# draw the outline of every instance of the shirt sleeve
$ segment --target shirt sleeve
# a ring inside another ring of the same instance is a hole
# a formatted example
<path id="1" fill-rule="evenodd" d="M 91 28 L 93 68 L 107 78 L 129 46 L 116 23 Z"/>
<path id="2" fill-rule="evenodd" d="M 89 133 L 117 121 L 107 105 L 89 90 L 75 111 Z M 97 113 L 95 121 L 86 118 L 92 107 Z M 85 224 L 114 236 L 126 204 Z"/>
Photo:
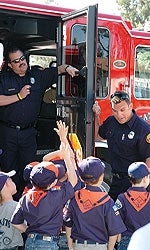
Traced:
<path id="1" fill-rule="evenodd" d="M 122 233 L 125 231 L 126 231 L 126 226 L 125 226 L 121 217 L 119 211 L 116 211 L 113 206 L 114 206 L 114 202 L 111 198 L 108 202 L 108 204 L 106 210 L 106 222 L 108 230 L 108 235 L 112 236 L 115 235 Z"/>
<path id="2" fill-rule="evenodd" d="M 100 125 L 98 133 L 100 137 L 104 138 L 102 139 L 107 139 L 108 131 L 109 133 L 109 127 L 112 123 L 113 121 L 113 117 L 111 116 L 109 117 L 104 121 L 102 125 Z"/>
<path id="3" fill-rule="evenodd" d="M 58 82 L 58 68 L 56 67 L 49 67 L 51 68 L 46 68 L 43 70 L 41 70 L 43 83 L 45 86 L 45 88 L 49 88 L 50 87 L 54 84 Z"/>
<path id="4" fill-rule="evenodd" d="M 22 209 L 21 202 L 18 202 L 18 203 L 14 212 L 11 218 L 11 223 L 14 224 L 18 225 L 24 223 L 23 213 Z"/>
<path id="5" fill-rule="evenodd" d="M 138 146 L 141 160 L 145 162 L 145 161 L 149 156 L 150 158 L 150 127 L 149 129 L 145 129 L 145 132 L 144 130 L 141 134 L 140 132 L 140 137 L 138 142 Z"/>

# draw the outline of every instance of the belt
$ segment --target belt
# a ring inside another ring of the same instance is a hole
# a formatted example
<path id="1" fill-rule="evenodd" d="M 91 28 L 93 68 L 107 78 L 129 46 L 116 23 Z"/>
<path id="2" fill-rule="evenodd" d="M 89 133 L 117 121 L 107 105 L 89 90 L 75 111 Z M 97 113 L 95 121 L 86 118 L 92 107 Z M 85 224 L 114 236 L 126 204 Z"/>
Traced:
<path id="1" fill-rule="evenodd" d="M 73 238 L 73 242 L 77 244 L 83 244 L 87 245 L 88 244 L 101 245 L 107 245 L 103 243 L 101 243 L 103 244 L 99 243 L 86 240 L 74 240 Z"/>
<path id="2" fill-rule="evenodd" d="M 121 179 L 129 176 L 127 175 L 129 174 L 122 172 L 117 172 L 119 173 L 115 172 L 117 173 L 113 173 L 113 176 L 119 178 L 117 179 Z"/>
<path id="3" fill-rule="evenodd" d="M 0 121 L 0 123 L 8 127 L 13 128 L 18 130 L 22 130 L 34 127 L 35 126 L 35 122 L 27 124 L 28 125 L 20 125 L 12 124 L 8 122 L 2 121 Z"/>
<path id="4" fill-rule="evenodd" d="M 58 236 L 50 236 L 45 234 L 41 235 L 43 234 L 32 233 L 30 234 L 28 234 L 28 238 L 33 238 L 39 240 L 49 241 L 52 242 L 53 241 L 57 242 L 59 238 Z"/>

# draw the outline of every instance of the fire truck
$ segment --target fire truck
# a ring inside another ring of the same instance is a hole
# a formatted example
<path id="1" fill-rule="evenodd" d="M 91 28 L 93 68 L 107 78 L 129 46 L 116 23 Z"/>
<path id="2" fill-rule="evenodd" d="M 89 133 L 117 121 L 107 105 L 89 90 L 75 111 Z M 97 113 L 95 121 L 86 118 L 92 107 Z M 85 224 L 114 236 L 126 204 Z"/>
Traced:
<path id="1" fill-rule="evenodd" d="M 86 7 L 80 10 L 74 10 L 47 5 L 25 2 L 14 0 L 1 0 L 0 5 L 0 40 L 2 43 L 8 39 L 15 38 L 25 47 L 28 62 L 30 67 L 37 65 L 44 67 L 54 67 L 57 65 L 66 64 L 74 66 L 78 69 L 76 77 L 72 78 L 67 74 L 60 75 L 57 83 L 46 91 L 41 108 L 37 123 L 37 145 L 38 143 L 37 157 L 41 157 L 50 151 L 57 149 L 59 145 L 58 139 L 53 129 L 56 125 L 56 120 L 63 119 L 69 126 L 69 136 L 80 158 L 95 155 L 108 162 L 107 146 L 107 142 L 96 142 L 94 132 L 94 115 L 92 109 L 94 101 L 97 100 L 101 107 L 101 122 L 111 115 L 110 96 L 115 90 L 124 90 L 128 92 L 130 96 L 137 114 L 150 123 L 150 33 L 134 30 L 130 22 L 125 20 L 120 16 L 98 13 L 98 6 L 96 5 Z M 43 60 L 44 66 L 40 64 Z"/>

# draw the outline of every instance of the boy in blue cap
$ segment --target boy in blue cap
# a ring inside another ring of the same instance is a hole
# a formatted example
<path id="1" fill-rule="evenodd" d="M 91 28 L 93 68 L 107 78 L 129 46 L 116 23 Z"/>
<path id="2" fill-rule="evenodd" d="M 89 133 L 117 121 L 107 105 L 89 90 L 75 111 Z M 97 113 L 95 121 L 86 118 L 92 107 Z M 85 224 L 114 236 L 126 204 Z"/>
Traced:
<path id="1" fill-rule="evenodd" d="M 116 211 L 120 211 L 121 216 L 127 229 L 126 231 L 122 233 L 121 238 L 121 240 L 118 245 L 118 250 L 127 250 L 128 245 L 132 235 L 136 230 L 150 222 L 150 195 L 147 191 L 146 189 L 150 182 L 150 176 L 149 178 L 150 173 L 147 166 L 144 162 L 134 162 L 129 166 L 128 171 L 129 178 L 132 185 L 125 193 L 119 195 L 117 200 L 116 201 L 114 208 Z"/>
<path id="2" fill-rule="evenodd" d="M 100 159 L 93 157 L 89 157 L 79 162 L 79 172 L 81 177 L 85 184 L 85 188 L 83 188 L 75 192 L 75 196 L 70 202 L 68 210 L 68 213 L 65 218 L 65 222 L 68 241 L 69 249 L 78 250 L 87 250 L 91 249 L 100 250 L 113 250 L 118 234 L 126 230 L 120 215 L 119 216 L 119 212 L 115 213 L 113 209 L 114 202 L 107 193 L 103 192 L 100 186 L 103 180 L 104 174 L 105 165 Z"/>
<path id="3" fill-rule="evenodd" d="M 58 237 L 63 220 L 63 208 L 65 203 L 74 196 L 74 187 L 77 182 L 77 178 L 74 167 L 72 165 L 70 148 L 67 142 L 68 127 L 65 126 L 65 123 L 57 122 L 58 129 L 56 129 L 57 134 L 58 134 L 63 145 L 61 148 L 61 153 L 66 165 L 68 174 L 68 181 L 62 185 L 60 190 L 54 189 L 53 188 L 56 184 L 62 173 L 62 168 L 57 167 L 54 163 L 50 162 L 42 162 L 36 165 L 32 170 L 30 176 L 33 186 L 33 188 L 27 192 L 27 194 L 22 197 L 19 202 L 19 205 L 14 213 L 12 217 L 12 222 L 15 227 L 27 233 L 27 238 L 25 246 L 25 250 L 30 249 L 42 249 L 47 250 L 51 249 L 55 250 L 59 249 L 57 244 L 59 237 Z M 24 225 L 24 220 L 26 220 L 28 226 Z"/>
<path id="4" fill-rule="evenodd" d="M 17 250 L 19 246 L 23 246 L 23 239 L 20 232 L 11 225 L 10 220 L 13 213 L 17 205 L 17 202 L 13 200 L 13 195 L 17 192 L 15 183 L 12 181 L 11 177 L 15 175 L 16 172 L 14 170 L 8 173 L 0 172 L 0 249 L 4 250 L 5 249 Z"/>

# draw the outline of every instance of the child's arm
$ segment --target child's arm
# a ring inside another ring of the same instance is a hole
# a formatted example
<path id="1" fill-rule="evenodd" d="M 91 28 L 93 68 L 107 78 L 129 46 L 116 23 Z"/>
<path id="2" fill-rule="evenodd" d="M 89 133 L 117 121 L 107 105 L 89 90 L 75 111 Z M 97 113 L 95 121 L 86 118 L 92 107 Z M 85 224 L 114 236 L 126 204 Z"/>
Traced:
<path id="1" fill-rule="evenodd" d="M 57 127 L 59 128 L 54 128 L 54 129 L 58 135 L 60 139 L 61 143 L 66 143 L 64 144 L 68 143 L 67 137 L 68 131 L 68 126 L 64 125 L 66 124 L 60 120 L 60 121 L 55 122 L 57 123 Z"/>
<path id="2" fill-rule="evenodd" d="M 72 242 L 73 242 L 70 236 L 71 236 L 71 228 L 66 226 L 65 225 L 66 235 L 68 243 L 69 250 L 73 250 Z"/>
<path id="3" fill-rule="evenodd" d="M 67 140 L 68 126 L 66 126 L 64 122 L 60 121 L 56 123 L 58 124 L 57 125 L 58 129 L 56 128 L 54 129 L 57 133 L 60 138 L 61 144 L 60 150 L 61 152 L 61 156 L 63 160 L 64 158 L 65 163 L 67 168 L 68 180 L 72 185 L 74 187 L 77 183 L 77 177 L 74 166 L 75 166 L 75 163 L 74 154 L 73 154 L 69 144 L 68 140 Z"/>
<path id="4" fill-rule="evenodd" d="M 113 235 L 115 236 L 109 236 L 109 238 L 107 250 L 113 250 L 116 242 L 117 240 L 118 235 Z"/>
<path id="5" fill-rule="evenodd" d="M 117 241 L 118 242 L 122 241 L 121 240 L 121 234 L 118 234 Z"/>
<path id="6" fill-rule="evenodd" d="M 47 154 L 43 157 L 43 161 L 50 161 L 57 157 L 60 157 L 60 150 L 56 150 L 56 151 L 51 152 Z"/>
<path id="7" fill-rule="evenodd" d="M 28 227 L 25 223 L 21 223 L 23 224 L 13 224 L 11 225 L 20 231 L 20 233 L 24 233 Z"/>

